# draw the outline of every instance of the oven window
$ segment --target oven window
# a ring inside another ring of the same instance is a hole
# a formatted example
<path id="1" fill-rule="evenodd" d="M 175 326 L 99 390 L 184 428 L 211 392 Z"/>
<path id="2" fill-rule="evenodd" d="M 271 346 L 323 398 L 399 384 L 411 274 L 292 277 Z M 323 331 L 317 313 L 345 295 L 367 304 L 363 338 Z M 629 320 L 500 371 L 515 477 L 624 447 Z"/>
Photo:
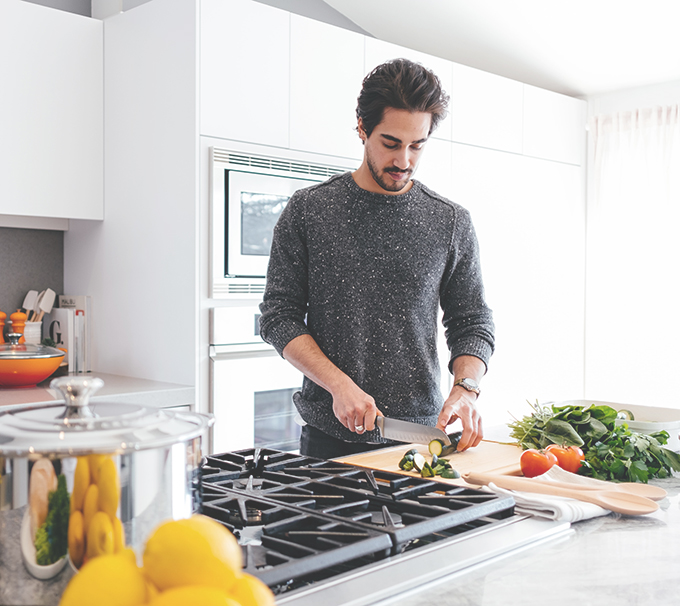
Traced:
<path id="1" fill-rule="evenodd" d="M 287 196 L 249 192 L 243 191 L 241 195 L 241 222 L 242 226 L 241 249 L 241 254 L 253 256 L 268 256 L 270 252 L 274 227 L 282 211 L 289 200 Z"/>
<path id="2" fill-rule="evenodd" d="M 255 392 L 254 399 L 255 416 L 254 421 L 254 446 L 260 448 L 270 448 L 285 451 L 294 451 L 299 449 L 300 426 L 295 422 L 295 416 L 296 410 L 292 399 L 293 395 L 300 388 L 290 388 Z"/>

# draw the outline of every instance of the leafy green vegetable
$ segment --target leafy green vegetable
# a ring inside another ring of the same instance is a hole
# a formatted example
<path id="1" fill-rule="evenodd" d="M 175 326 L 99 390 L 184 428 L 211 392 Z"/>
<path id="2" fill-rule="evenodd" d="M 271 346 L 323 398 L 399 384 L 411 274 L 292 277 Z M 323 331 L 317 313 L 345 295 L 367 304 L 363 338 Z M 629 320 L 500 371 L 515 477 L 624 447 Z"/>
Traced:
<path id="1" fill-rule="evenodd" d="M 49 530 L 50 540 L 50 557 L 54 563 L 68 552 L 68 541 L 67 537 L 69 520 L 70 506 L 69 494 L 66 485 L 66 477 L 61 473 L 58 477 L 58 483 L 57 490 L 51 493 L 48 498 L 48 514 L 46 522 Z"/>
<path id="2" fill-rule="evenodd" d="M 531 404 L 533 413 L 509 424 L 511 435 L 522 448 L 544 448 L 553 443 L 561 445 L 575 445 L 581 447 L 586 457 L 578 473 L 605 480 L 646 482 L 651 478 L 662 478 L 670 476 L 672 470 L 680 471 L 680 455 L 663 446 L 668 442 L 669 433 L 662 431 L 649 435 L 631 431 L 626 423 L 616 426 L 617 410 L 605 405 L 592 405 L 588 407 Z"/>
<path id="3" fill-rule="evenodd" d="M 52 562 L 49 555 L 49 545 L 48 534 L 46 526 L 46 523 L 43 523 L 36 532 L 35 546 L 36 552 L 36 561 L 38 565 L 45 566 L 51 564 Z"/>
<path id="4" fill-rule="evenodd" d="M 68 548 L 68 542 L 67 538 L 70 508 L 70 500 L 66 485 L 66 477 L 61 473 L 58 477 L 57 490 L 49 493 L 48 498 L 48 514 L 46 520 L 36 533 L 35 547 L 36 551 L 36 562 L 40 565 L 50 565 L 66 555 Z"/>

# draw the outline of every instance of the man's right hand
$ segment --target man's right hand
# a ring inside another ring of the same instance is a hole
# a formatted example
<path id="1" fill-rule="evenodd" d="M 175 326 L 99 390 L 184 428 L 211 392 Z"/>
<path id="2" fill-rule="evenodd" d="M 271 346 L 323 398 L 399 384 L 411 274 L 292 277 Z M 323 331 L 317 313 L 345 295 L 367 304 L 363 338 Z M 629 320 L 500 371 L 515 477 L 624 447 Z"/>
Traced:
<path id="1" fill-rule="evenodd" d="M 360 434 L 375 429 L 375 417 L 382 414 L 377 408 L 374 398 L 358 387 L 348 376 L 346 381 L 342 387 L 331 392 L 333 399 L 333 410 L 335 415 L 341 423 L 351 431 Z"/>
<path id="2" fill-rule="evenodd" d="M 375 429 L 375 417 L 382 414 L 377 408 L 373 397 L 365 392 L 347 375 L 331 362 L 318 346 L 314 339 L 309 335 L 300 335 L 289 342 L 283 350 L 283 357 L 310 379 L 331 393 L 333 400 L 333 410 L 340 423 L 352 432 L 359 434 Z"/>

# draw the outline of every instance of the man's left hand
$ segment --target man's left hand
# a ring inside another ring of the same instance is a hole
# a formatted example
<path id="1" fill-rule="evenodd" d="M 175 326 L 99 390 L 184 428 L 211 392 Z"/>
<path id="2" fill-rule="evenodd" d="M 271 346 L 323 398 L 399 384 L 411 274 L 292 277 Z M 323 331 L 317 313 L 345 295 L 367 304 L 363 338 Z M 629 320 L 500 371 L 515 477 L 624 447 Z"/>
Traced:
<path id="1" fill-rule="evenodd" d="M 463 428 L 461 437 L 458 444 L 458 450 L 462 451 L 468 448 L 477 446 L 483 438 L 482 419 L 475 406 L 476 394 L 469 392 L 463 388 L 459 387 L 453 389 L 451 393 L 445 402 L 438 419 L 436 427 L 446 432 L 446 427 L 457 419 L 461 420 Z"/>

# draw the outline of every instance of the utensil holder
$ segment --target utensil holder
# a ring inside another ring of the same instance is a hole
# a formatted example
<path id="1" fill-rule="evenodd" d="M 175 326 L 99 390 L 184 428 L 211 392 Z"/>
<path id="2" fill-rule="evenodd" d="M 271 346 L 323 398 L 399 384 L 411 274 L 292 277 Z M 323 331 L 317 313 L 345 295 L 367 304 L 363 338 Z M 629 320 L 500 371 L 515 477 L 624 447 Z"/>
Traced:
<path id="1" fill-rule="evenodd" d="M 40 345 L 42 341 L 42 322 L 26 322 L 24 329 L 24 337 L 26 343 Z"/>

